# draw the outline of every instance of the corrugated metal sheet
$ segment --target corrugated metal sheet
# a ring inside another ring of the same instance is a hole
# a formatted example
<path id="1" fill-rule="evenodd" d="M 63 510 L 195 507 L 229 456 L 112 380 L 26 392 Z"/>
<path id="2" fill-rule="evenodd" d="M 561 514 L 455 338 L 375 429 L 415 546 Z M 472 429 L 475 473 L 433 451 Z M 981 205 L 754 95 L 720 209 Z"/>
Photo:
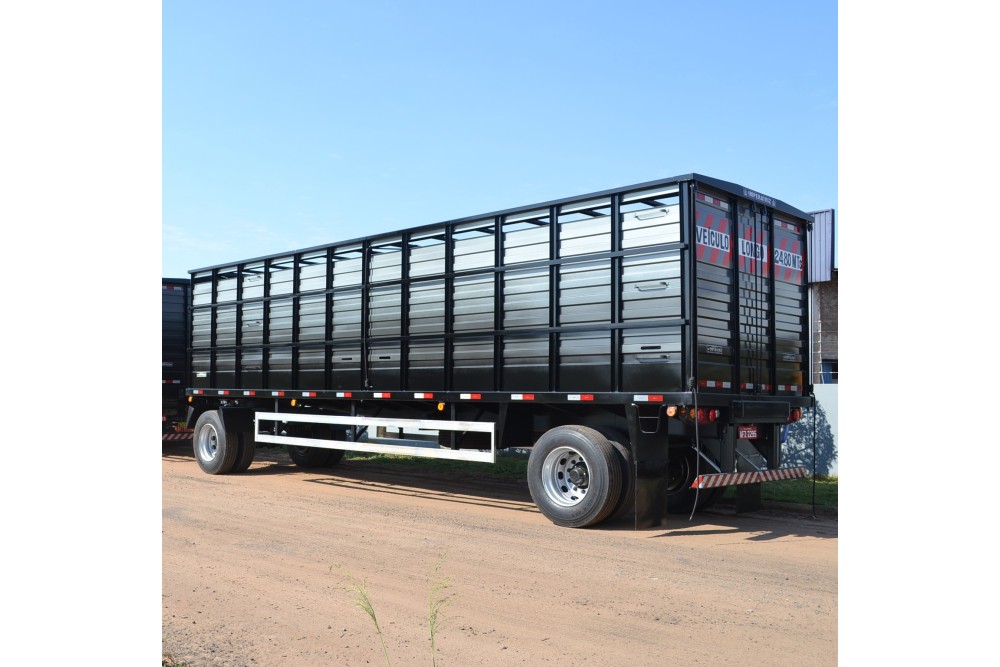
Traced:
<path id="1" fill-rule="evenodd" d="M 835 213 L 834 208 L 810 213 L 814 219 L 814 225 L 807 235 L 808 269 L 808 279 L 809 283 L 823 282 L 831 280 L 834 266 L 834 245 Z"/>

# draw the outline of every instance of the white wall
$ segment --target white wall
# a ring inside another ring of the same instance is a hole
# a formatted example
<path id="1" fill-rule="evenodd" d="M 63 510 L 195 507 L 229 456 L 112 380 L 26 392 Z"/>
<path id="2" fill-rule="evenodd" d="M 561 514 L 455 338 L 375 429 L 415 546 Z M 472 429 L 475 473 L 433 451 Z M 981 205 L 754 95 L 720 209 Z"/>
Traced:
<path id="1" fill-rule="evenodd" d="M 839 448 L 837 435 L 838 409 L 838 384 L 816 384 L 814 388 L 817 404 L 816 410 L 807 410 L 801 420 L 789 427 L 784 453 L 783 467 L 802 465 L 812 470 L 814 458 L 813 443 L 813 433 L 815 427 L 815 458 L 817 475 L 838 475 L 837 463 Z"/>

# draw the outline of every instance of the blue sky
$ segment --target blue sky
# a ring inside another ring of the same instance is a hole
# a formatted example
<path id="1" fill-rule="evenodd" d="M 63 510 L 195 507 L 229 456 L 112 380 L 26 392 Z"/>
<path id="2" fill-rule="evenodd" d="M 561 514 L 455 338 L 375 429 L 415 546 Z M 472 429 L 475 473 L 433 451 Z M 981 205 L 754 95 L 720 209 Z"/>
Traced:
<path id="1" fill-rule="evenodd" d="M 696 3 L 674 1 L 576 2 L 253 2 L 173 0 L 162 5 L 162 275 L 184 278 L 189 270 L 692 172 L 734 181 L 808 211 L 838 207 L 837 3 L 826 0 L 815 2 L 713 0 Z"/>

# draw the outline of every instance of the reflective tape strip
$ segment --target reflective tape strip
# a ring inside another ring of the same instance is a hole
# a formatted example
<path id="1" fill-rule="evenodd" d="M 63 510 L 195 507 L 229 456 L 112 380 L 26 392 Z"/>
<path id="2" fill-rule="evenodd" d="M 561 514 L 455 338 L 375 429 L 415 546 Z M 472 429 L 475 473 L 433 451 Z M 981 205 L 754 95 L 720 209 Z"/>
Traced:
<path id="1" fill-rule="evenodd" d="M 703 381 L 699 381 L 699 386 L 707 388 L 731 388 L 731 382 L 713 381 L 701 380 Z"/>
<path id="2" fill-rule="evenodd" d="M 778 391 L 799 391 L 802 387 L 795 385 L 778 385 Z"/>
<path id="3" fill-rule="evenodd" d="M 715 488 L 772 481 L 795 479 L 807 477 L 809 471 L 804 467 L 796 467 L 794 468 L 783 468 L 761 471 L 738 473 L 728 473 L 701 475 L 692 483 L 691 488 L 698 489 Z"/>
<path id="4" fill-rule="evenodd" d="M 481 400 L 482 397 L 481 394 L 475 393 L 477 394 L 466 394 L 462 393 L 464 394 L 460 394 L 460 399 L 465 400 Z"/>
<path id="5" fill-rule="evenodd" d="M 593 401 L 595 397 L 591 394 L 570 394 L 566 397 L 571 401 Z"/>
<path id="6" fill-rule="evenodd" d="M 284 391 L 272 391 L 271 394 L 272 397 L 283 397 L 284 395 Z"/>
<path id="7" fill-rule="evenodd" d="M 385 392 L 377 392 L 373 394 L 374 398 L 391 398 L 391 393 Z"/>
<path id="8" fill-rule="evenodd" d="M 706 203 L 711 204 L 724 210 L 729 210 L 729 204 L 723 201 L 706 195 L 700 192 L 699 191 L 696 195 L 697 200 L 702 201 Z"/>
<path id="9" fill-rule="evenodd" d="M 204 391 L 199 389 L 192 390 L 194 395 L 200 395 L 204 394 Z"/>
<path id="10" fill-rule="evenodd" d="M 218 395 L 222 396 L 229 395 L 229 390 L 218 390 Z"/>
<path id="11" fill-rule="evenodd" d="M 633 395 L 633 402 L 663 402 L 664 398 L 662 395 Z"/>
<path id="12" fill-rule="evenodd" d="M 163 384 L 181 384 L 181 380 L 165 380 L 167 379 L 163 380 Z"/>
<path id="13" fill-rule="evenodd" d="M 534 394 L 512 394 L 511 397 L 512 400 L 534 400 Z"/>
<path id="14" fill-rule="evenodd" d="M 414 393 L 414 398 L 419 399 L 433 399 L 434 395 L 431 393 Z"/>
<path id="15" fill-rule="evenodd" d="M 193 433 L 164 433 L 162 439 L 165 440 L 173 441 L 184 440 L 189 440 L 193 438 Z"/>
<path id="16" fill-rule="evenodd" d="M 351 398 L 352 396 L 352 392 L 337 392 L 336 395 L 339 398 Z"/>
<path id="17" fill-rule="evenodd" d="M 253 390 L 247 390 L 243 392 L 244 397 L 245 396 L 255 396 L 255 391 Z"/>
<path id="18" fill-rule="evenodd" d="M 316 397 L 316 392 L 303 391 L 302 394 L 303 397 Z"/>
<path id="19" fill-rule="evenodd" d="M 742 383 L 741 388 L 745 390 L 751 390 L 758 386 L 753 383 Z M 767 384 L 760 385 L 760 389 L 764 391 L 768 391 L 771 389 L 771 385 Z"/>

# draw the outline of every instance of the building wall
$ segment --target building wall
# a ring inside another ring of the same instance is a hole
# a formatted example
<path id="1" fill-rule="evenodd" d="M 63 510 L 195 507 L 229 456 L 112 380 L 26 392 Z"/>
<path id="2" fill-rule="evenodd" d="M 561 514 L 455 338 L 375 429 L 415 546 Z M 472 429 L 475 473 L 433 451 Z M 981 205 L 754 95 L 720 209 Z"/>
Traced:
<path id="1" fill-rule="evenodd" d="M 838 352 L 838 271 L 833 269 L 832 280 L 811 284 L 812 296 L 813 320 L 812 324 L 813 336 L 813 384 L 829 384 L 839 382 L 836 363 L 839 359 Z M 833 362 L 832 369 L 830 363 L 823 362 Z"/>

